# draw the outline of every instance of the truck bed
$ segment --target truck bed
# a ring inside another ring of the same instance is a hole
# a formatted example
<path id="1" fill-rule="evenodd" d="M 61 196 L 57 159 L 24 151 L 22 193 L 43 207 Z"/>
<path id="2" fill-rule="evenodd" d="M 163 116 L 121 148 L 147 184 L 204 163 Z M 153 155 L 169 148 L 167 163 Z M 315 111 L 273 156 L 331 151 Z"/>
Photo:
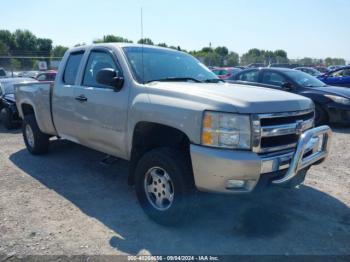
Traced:
<path id="1" fill-rule="evenodd" d="M 39 127 L 41 131 L 47 134 L 53 135 L 57 135 L 53 122 L 52 115 L 52 98 L 53 82 L 35 82 L 33 83 L 29 83 L 19 84 L 15 85 L 15 94 L 17 109 L 18 107 L 19 116 L 23 119 L 25 113 L 23 109 L 25 107 L 22 105 L 27 105 L 31 106 L 34 110 L 37 122 Z"/>

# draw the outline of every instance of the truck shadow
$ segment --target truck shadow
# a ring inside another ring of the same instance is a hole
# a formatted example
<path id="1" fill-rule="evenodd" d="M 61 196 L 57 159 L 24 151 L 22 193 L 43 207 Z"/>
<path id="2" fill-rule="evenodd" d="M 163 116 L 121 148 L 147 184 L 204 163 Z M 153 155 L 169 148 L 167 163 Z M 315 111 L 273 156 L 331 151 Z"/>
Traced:
<path id="1" fill-rule="evenodd" d="M 160 226 L 149 220 L 138 205 L 133 188 L 127 185 L 127 177 L 128 165 L 126 161 L 118 160 L 112 165 L 104 166 L 100 162 L 104 155 L 84 147 L 65 141 L 56 140 L 52 144 L 49 155 L 37 157 L 32 156 L 24 149 L 11 155 L 10 160 L 27 174 L 65 198 L 76 206 L 87 215 L 95 218 L 115 232 L 116 236 L 106 240 L 107 244 L 123 252 L 136 255 L 140 250 L 146 250 L 153 254 L 247 254 L 252 253 L 269 254 L 274 253 L 283 254 L 289 250 L 301 253 L 308 253 L 311 246 L 316 253 L 318 249 L 321 253 L 334 252 L 334 245 L 340 244 L 334 239 L 340 239 L 343 245 L 350 247 L 349 240 L 342 236 L 350 233 L 349 226 L 350 221 L 349 208 L 337 199 L 313 188 L 304 186 L 297 190 L 272 190 L 260 195 L 229 196 L 201 194 L 200 206 L 196 211 L 196 217 L 190 224 L 172 228 Z M 328 242 L 330 231 L 334 237 Z"/>
<path id="2" fill-rule="evenodd" d="M 2 124 L 0 120 L 0 135 L 1 133 L 6 134 L 6 133 L 11 134 L 18 134 L 22 132 L 21 128 L 20 126 L 10 129 L 6 129 Z"/>

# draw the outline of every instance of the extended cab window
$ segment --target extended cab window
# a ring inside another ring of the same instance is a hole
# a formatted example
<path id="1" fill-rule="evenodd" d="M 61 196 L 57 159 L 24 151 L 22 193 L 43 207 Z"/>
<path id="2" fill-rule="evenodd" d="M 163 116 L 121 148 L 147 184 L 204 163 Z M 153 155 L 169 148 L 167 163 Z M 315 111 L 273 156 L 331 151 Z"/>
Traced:
<path id="1" fill-rule="evenodd" d="M 258 78 L 259 72 L 258 70 L 254 70 L 252 71 L 245 72 L 241 73 L 238 77 L 238 80 L 242 81 L 253 82 L 258 82 Z"/>
<path id="2" fill-rule="evenodd" d="M 79 52 L 77 53 L 73 53 L 69 56 L 65 69 L 63 78 L 63 82 L 68 85 L 73 85 L 75 84 L 75 80 L 77 75 L 80 64 L 84 53 L 83 52 Z"/>
<path id="3" fill-rule="evenodd" d="M 275 72 L 270 72 L 266 71 L 268 72 L 264 72 L 262 82 L 264 84 L 275 86 L 279 86 L 278 87 L 282 86 L 283 83 L 287 82 L 286 78 L 283 76 Z"/>
<path id="4" fill-rule="evenodd" d="M 121 74 L 119 67 L 116 64 L 112 56 L 109 54 L 105 52 L 101 51 L 92 51 L 90 54 L 85 70 L 84 74 L 83 83 L 84 86 L 95 87 L 105 88 L 107 87 L 98 83 L 97 84 L 96 77 L 98 72 L 103 69 L 107 68 L 111 68 L 115 70 L 120 76 Z"/>

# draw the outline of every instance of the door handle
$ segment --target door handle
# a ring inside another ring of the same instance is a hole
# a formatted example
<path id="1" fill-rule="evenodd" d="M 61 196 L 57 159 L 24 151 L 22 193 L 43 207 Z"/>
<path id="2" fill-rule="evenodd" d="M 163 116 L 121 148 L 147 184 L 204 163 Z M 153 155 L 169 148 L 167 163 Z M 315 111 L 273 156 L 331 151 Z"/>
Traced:
<path id="1" fill-rule="evenodd" d="M 88 100 L 87 97 L 83 96 L 85 95 L 82 95 L 75 97 L 75 101 L 76 100 L 80 102 L 86 102 Z"/>

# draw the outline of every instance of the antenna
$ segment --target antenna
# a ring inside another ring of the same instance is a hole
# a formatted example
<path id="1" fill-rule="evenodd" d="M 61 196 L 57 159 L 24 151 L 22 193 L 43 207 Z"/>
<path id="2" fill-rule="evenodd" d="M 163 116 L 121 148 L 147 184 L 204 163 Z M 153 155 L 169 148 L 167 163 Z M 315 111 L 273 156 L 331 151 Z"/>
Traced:
<path id="1" fill-rule="evenodd" d="M 141 5 L 141 54 L 142 70 L 142 80 L 143 84 L 145 84 L 144 69 L 144 46 L 143 25 L 143 8 Z"/>

